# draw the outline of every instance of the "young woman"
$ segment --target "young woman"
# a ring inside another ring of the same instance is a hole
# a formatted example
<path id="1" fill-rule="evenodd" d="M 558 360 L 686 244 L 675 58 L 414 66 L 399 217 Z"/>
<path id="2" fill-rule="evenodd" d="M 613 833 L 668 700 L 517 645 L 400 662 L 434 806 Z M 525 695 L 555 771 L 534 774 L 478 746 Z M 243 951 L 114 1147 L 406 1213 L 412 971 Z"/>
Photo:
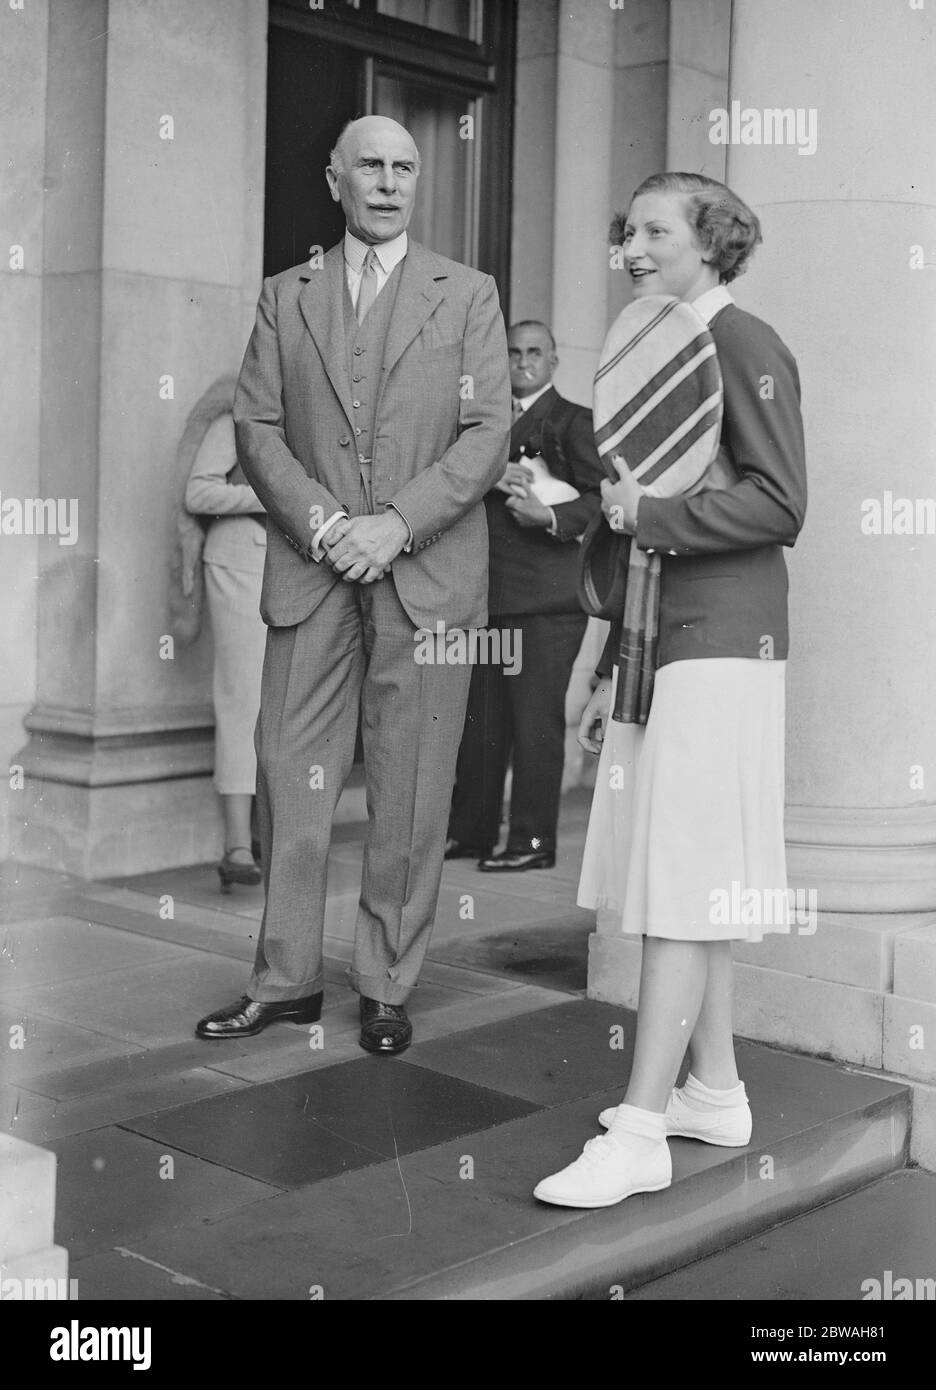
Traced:
<path id="1" fill-rule="evenodd" d="M 725 903 L 751 902 L 751 888 L 766 903 L 787 902 L 784 833 L 784 679 L 788 643 L 786 570 L 781 547 L 793 545 L 804 519 L 806 488 L 799 383 L 795 360 L 770 326 L 735 306 L 727 287 L 742 271 L 761 237 L 758 218 L 728 187 L 700 175 L 668 172 L 648 179 L 635 192 L 626 219 L 616 218 L 611 237 L 622 245 L 635 296 L 666 293 L 693 305 L 714 338 L 723 382 L 722 457 L 731 460 L 727 486 L 671 498 L 648 497 L 625 469 L 620 482 L 602 484 L 604 516 L 643 550 L 661 555 L 658 661 L 647 725 L 613 720 L 619 634 L 614 627 L 578 734 L 583 747 L 601 754 L 578 896 L 579 905 L 613 912 L 621 932 L 644 936 L 635 1053 L 623 1104 L 599 1117 L 609 1132 L 589 1141 L 578 1160 L 536 1186 L 537 1198 L 558 1205 L 597 1207 L 670 1185 L 672 1170 L 666 1135 L 681 1135 L 733 1147 L 749 1143 L 752 1113 L 734 1061 L 730 940 L 751 940 L 788 924 L 748 925 L 772 913 L 723 911 Z M 690 1070 L 684 1087 L 673 1089 L 688 1045 Z"/>

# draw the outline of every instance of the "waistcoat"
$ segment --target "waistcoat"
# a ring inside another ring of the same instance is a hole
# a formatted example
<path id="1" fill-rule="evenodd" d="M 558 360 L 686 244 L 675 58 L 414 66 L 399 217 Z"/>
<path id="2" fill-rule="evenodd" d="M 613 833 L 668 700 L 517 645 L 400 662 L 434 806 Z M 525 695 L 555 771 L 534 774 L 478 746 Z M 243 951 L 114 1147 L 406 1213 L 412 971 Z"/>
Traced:
<path id="1" fill-rule="evenodd" d="M 372 468 L 375 413 L 383 372 L 384 349 L 401 276 L 402 261 L 395 268 L 373 303 L 362 325 L 357 323 L 350 294 L 346 289 L 344 297 L 344 317 L 348 374 L 352 398 L 352 415 L 361 485 L 357 496 L 347 498 L 347 506 L 351 516 L 373 512 Z"/>

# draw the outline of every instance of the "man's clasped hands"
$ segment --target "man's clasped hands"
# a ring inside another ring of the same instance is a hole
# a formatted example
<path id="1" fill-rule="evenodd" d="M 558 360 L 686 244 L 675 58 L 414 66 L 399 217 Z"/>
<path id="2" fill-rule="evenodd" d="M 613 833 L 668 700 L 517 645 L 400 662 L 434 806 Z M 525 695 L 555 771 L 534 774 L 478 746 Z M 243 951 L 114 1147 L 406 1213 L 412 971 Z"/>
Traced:
<path id="1" fill-rule="evenodd" d="M 341 518 L 332 524 L 320 541 L 325 560 L 344 581 L 367 584 L 383 578 L 393 561 L 409 540 L 409 527 L 398 512 L 389 507 L 383 514 Z"/>
<path id="2" fill-rule="evenodd" d="M 323 558 L 344 581 L 368 584 L 381 579 L 409 540 L 409 528 L 400 513 L 388 507 L 382 514 L 339 519 L 331 525 L 321 540 Z M 632 534 L 636 529 L 636 512 L 643 490 L 633 479 L 625 465 L 615 458 L 619 481 L 613 484 L 607 479 L 602 484 L 602 510 L 612 529 Z M 534 474 L 520 463 L 511 461 L 497 487 L 509 497 L 507 505 L 520 526 L 527 527 L 549 525 L 551 517 L 548 510 L 529 492 Z"/>

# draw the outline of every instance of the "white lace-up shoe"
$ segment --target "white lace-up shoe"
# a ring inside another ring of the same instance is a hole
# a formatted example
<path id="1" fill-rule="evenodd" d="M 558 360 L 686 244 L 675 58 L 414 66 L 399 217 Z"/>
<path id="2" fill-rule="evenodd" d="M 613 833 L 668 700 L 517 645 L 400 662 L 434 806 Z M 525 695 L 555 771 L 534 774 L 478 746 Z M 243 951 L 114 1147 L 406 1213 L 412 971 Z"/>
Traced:
<path id="1" fill-rule="evenodd" d="M 663 1140 L 648 1154 L 639 1158 L 629 1153 L 610 1135 L 602 1135 L 587 1141 L 581 1156 L 561 1171 L 541 1181 L 534 1190 L 534 1196 L 541 1201 L 555 1205 L 582 1208 L 594 1208 L 614 1205 L 634 1193 L 658 1191 L 669 1186 L 672 1179 L 672 1163 L 667 1145 Z"/>
<path id="2" fill-rule="evenodd" d="M 717 1110 L 703 1111 L 690 1106 L 684 1101 L 679 1089 L 674 1089 L 667 1104 L 665 1115 L 667 1137 L 687 1137 L 718 1146 L 731 1147 L 746 1147 L 750 1141 L 752 1132 L 752 1114 L 748 1103 Z M 599 1122 L 603 1128 L 610 1129 L 617 1107 L 610 1107 L 599 1113 Z"/>

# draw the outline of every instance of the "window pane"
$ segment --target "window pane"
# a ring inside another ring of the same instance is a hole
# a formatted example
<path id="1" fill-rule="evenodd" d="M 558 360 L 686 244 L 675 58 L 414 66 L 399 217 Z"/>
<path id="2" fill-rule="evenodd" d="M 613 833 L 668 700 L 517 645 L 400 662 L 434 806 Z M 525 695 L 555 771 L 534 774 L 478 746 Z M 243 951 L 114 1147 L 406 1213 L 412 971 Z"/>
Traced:
<path id="1" fill-rule="evenodd" d="M 374 82 L 374 113 L 394 118 L 411 132 L 420 154 L 421 164 L 417 195 L 409 230 L 415 239 L 440 254 L 471 264 L 475 262 L 474 210 L 475 152 L 477 141 L 459 138 L 460 122 L 464 116 L 473 114 L 478 103 L 408 81 L 389 77 L 377 70 Z"/>
<path id="2" fill-rule="evenodd" d="M 480 19 L 481 0 L 377 0 L 377 12 L 471 40 L 480 41 L 480 34 L 476 21 Z"/>

